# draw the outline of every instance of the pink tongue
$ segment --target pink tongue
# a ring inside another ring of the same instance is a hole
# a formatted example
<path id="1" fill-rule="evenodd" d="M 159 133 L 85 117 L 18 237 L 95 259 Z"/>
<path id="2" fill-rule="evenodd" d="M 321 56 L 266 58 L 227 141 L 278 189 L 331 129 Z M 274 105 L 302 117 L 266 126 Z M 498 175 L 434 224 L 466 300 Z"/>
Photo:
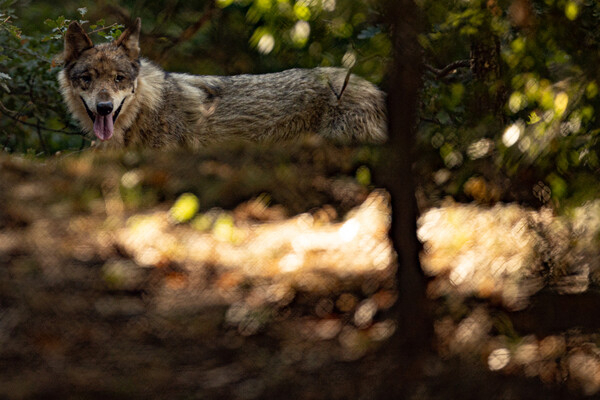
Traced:
<path id="1" fill-rule="evenodd" d="M 112 113 L 106 116 L 100 115 L 96 115 L 93 127 L 95 135 L 101 140 L 104 141 L 109 139 L 112 137 L 114 130 L 113 122 Z"/>

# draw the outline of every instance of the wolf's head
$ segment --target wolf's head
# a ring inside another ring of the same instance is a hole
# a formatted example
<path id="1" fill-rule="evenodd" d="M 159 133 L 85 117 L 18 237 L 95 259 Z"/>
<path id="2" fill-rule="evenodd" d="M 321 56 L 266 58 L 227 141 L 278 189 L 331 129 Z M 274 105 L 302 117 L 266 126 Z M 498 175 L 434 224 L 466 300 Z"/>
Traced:
<path id="1" fill-rule="evenodd" d="M 64 69 L 60 76 L 62 89 L 70 109 L 82 111 L 75 114 L 82 123 L 89 128 L 91 123 L 94 134 L 102 141 L 110 139 L 114 132 L 114 126 L 124 105 L 135 92 L 140 67 L 139 52 L 139 37 L 141 25 L 141 21 L 138 17 L 133 25 L 124 31 L 115 42 L 94 45 L 79 23 L 71 22 L 65 35 L 65 44 L 63 56 L 64 64 Z M 84 121 L 86 112 L 91 121 Z"/>

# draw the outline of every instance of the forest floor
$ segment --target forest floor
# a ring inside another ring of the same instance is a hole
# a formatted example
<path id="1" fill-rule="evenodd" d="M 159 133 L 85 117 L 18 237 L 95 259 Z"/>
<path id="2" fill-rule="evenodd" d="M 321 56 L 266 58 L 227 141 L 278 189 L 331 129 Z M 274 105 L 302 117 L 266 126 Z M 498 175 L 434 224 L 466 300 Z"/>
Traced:
<path id="1" fill-rule="evenodd" d="M 310 141 L 274 149 L 266 146 L 230 145 L 193 153 L 122 152 L 69 154 L 42 161 L 0 154 L 0 399 L 68 398 L 349 399 L 384 398 L 390 363 L 398 362 L 384 344 L 399 329 L 391 313 L 396 297 L 395 256 L 388 238 L 390 207 L 386 191 L 374 188 L 369 174 L 377 152 L 367 147 L 324 146 Z M 531 211 L 511 204 L 485 208 L 449 203 L 425 213 L 419 224 L 419 238 L 424 242 L 423 267 L 431 278 L 429 295 L 436 299 L 435 324 L 437 354 L 428 356 L 422 384 L 413 387 L 412 398 L 532 398 L 531 393 L 553 399 L 581 393 L 592 395 L 600 390 L 599 334 L 532 325 L 528 315 L 518 316 L 528 306 L 530 296 L 549 288 L 569 295 L 585 293 L 597 283 L 597 249 L 590 240 L 598 235 L 598 203 L 587 204 L 564 220 L 547 210 Z M 517 393 L 509 377 L 523 380 Z"/>

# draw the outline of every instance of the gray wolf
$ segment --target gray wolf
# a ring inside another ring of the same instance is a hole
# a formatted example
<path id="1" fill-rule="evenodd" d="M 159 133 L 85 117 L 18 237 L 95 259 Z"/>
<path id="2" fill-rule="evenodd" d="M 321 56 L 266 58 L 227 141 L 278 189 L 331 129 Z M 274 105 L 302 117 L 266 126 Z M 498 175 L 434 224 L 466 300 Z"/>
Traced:
<path id="1" fill-rule="evenodd" d="M 95 45 L 78 22 L 71 23 L 65 35 L 63 58 L 64 66 L 58 76 L 62 94 L 69 110 L 87 134 L 93 134 L 101 141 L 114 146 L 175 147 L 182 146 L 195 147 L 226 139 L 244 139 L 263 141 L 287 139 L 310 133 L 333 139 L 381 142 L 385 140 L 387 132 L 385 94 L 371 83 L 340 68 L 291 69 L 282 72 L 259 75 L 203 76 L 165 72 L 156 65 L 140 56 L 139 38 L 142 21 L 138 18 L 132 26 L 128 28 L 113 42 Z"/>

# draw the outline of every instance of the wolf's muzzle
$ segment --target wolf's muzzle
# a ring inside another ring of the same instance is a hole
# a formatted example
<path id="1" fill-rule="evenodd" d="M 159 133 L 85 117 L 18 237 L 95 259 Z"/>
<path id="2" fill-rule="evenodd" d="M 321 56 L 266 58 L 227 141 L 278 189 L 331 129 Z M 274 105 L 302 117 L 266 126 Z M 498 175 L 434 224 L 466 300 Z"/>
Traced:
<path id="1" fill-rule="evenodd" d="M 95 122 L 95 115 L 90 109 L 84 99 L 80 95 L 80 98 L 85 108 L 88 115 L 92 121 L 93 122 Z M 101 112 L 101 108 L 102 108 L 101 104 L 105 104 L 101 102 L 97 104 L 97 108 L 98 114 L 103 115 L 108 115 L 112 112 L 113 108 L 112 102 L 107 102 L 105 103 L 110 103 L 110 109 L 109 111 Z M 116 120 L 122 108 L 123 104 L 128 96 L 126 96 L 121 102 L 121 103 L 116 111 L 113 116 L 113 121 L 117 121 Z"/>
<path id="2" fill-rule="evenodd" d="M 109 115 L 113 110 L 113 104 L 110 100 L 106 102 L 101 102 L 97 103 L 96 107 L 98 115 Z"/>

